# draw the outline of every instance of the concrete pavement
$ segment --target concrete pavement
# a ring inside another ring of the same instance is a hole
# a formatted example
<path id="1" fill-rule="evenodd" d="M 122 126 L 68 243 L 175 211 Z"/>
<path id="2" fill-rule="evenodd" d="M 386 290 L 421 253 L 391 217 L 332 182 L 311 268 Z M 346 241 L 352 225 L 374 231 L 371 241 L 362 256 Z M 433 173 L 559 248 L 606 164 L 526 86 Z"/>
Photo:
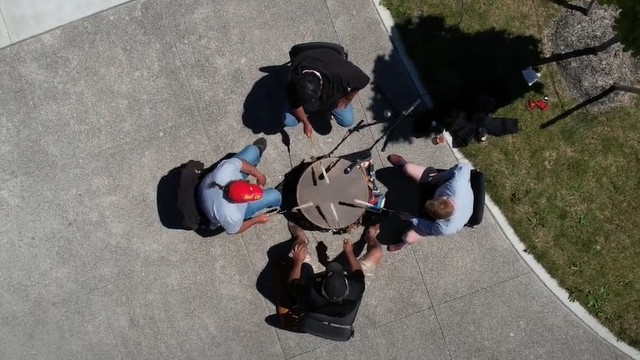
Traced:
<path id="1" fill-rule="evenodd" d="M 356 324 L 356 338 L 342 344 L 274 328 L 265 320 L 276 311 L 264 290 L 268 250 L 289 238 L 284 217 L 279 217 L 237 236 L 201 237 L 194 233 L 164 227 L 157 211 L 164 198 L 158 182 L 173 168 L 193 158 L 210 164 L 265 134 L 270 144 L 259 167 L 275 185 L 292 166 L 317 154 L 298 128 L 286 130 L 285 137 L 272 125 L 282 100 L 278 75 L 262 67 L 285 63 L 290 45 L 308 41 L 338 41 L 350 51 L 350 59 L 368 73 L 390 100 L 371 87 L 361 92 L 355 104 L 357 117 L 371 123 L 380 119 L 381 108 L 405 109 L 418 95 L 370 0 L 247 1 L 141 1 L 137 0 L 92 15 L 0 50 L 0 145 L 0 258 L 0 359 L 291 359 L 324 358 L 379 359 L 625 359 L 629 358 L 592 331 L 550 292 L 516 251 L 488 211 L 481 225 L 447 238 L 432 239 L 385 257 L 367 291 Z M 449 148 L 409 137 L 407 126 L 399 128 L 385 154 L 377 146 L 374 159 L 378 168 L 386 167 L 386 153 L 399 152 L 410 160 L 444 168 L 457 161 Z M 367 147 L 386 127 L 376 124 L 350 136 L 335 154 L 344 155 Z M 330 134 L 315 137 L 321 152 L 328 152 L 340 141 L 346 130 L 334 126 Z M 326 243 L 330 256 L 338 253 L 342 237 L 316 232 L 309 234 L 313 244 Z M 408 186 L 387 170 L 379 178 L 385 185 Z M 382 229 L 385 242 L 394 236 L 394 229 Z M 7 23 L 6 1 L 0 5 Z M 290 158 L 284 142 L 290 140 Z"/>

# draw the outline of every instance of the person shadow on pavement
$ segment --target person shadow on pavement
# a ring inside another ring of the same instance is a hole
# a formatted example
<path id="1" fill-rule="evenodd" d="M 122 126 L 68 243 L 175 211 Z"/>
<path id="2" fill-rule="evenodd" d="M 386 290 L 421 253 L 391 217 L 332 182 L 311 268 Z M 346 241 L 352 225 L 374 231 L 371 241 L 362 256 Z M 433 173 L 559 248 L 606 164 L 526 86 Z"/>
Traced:
<path id="1" fill-rule="evenodd" d="M 181 210 L 178 204 L 179 194 L 181 183 L 181 175 L 188 162 L 175 167 L 167 172 L 158 182 L 156 196 L 156 202 L 159 220 L 165 228 L 179 230 L 193 231 L 202 237 L 206 238 L 218 235 L 224 232 L 222 226 L 212 230 L 205 225 L 207 219 L 203 219 L 197 208 L 197 201 L 195 192 L 199 183 L 199 180 L 212 171 L 223 161 L 232 157 L 235 153 L 227 153 L 226 155 L 208 167 L 202 169 L 198 180 L 193 189 L 193 208 L 188 210 L 193 213 L 199 213 L 201 226 L 194 230 L 185 226 L 186 217 L 183 209 Z"/>
<path id="2" fill-rule="evenodd" d="M 287 109 L 287 100 L 285 94 L 285 82 L 289 70 L 289 66 L 285 64 L 283 65 L 272 65 L 259 68 L 260 72 L 265 74 L 252 87 L 244 101 L 242 118 L 243 124 L 255 134 L 274 135 L 279 133 L 282 137 L 282 142 L 287 146 L 288 139 L 288 135 L 284 127 L 284 114 Z M 321 113 L 309 114 L 309 118 L 314 129 L 319 135 L 327 135 L 332 131 L 331 116 L 330 112 L 326 113 Z"/>
<path id="3" fill-rule="evenodd" d="M 394 167 L 386 167 L 376 171 L 376 179 L 385 186 L 388 190 L 385 194 L 385 208 L 400 212 L 404 212 L 412 214 L 419 214 L 420 202 L 423 197 L 422 190 L 419 185 L 403 174 L 401 170 Z M 403 234 L 411 227 L 411 222 L 400 219 L 396 214 L 390 214 L 380 222 L 380 232 L 378 236 L 379 242 L 384 245 L 394 244 L 400 242 Z"/>
<path id="4" fill-rule="evenodd" d="M 286 305 L 290 303 L 288 288 L 288 276 L 292 265 L 291 260 L 288 256 L 293 243 L 293 237 L 276 244 L 269 248 L 267 255 L 268 261 L 264 268 L 260 273 L 256 281 L 256 288 L 261 295 L 275 306 L 276 312 L 266 317 L 265 322 L 274 327 L 292 331 L 296 331 L 294 326 L 283 326 L 284 318 L 291 318 L 290 308 Z"/>
<path id="5" fill-rule="evenodd" d="M 272 135 L 277 134 L 283 130 L 283 117 L 286 99 L 284 91 L 285 85 L 285 80 L 289 67 L 286 65 L 274 65 L 259 68 L 259 71 L 264 74 L 252 87 L 244 101 L 242 119 L 243 125 L 250 129 L 254 134 L 259 134 Z"/>

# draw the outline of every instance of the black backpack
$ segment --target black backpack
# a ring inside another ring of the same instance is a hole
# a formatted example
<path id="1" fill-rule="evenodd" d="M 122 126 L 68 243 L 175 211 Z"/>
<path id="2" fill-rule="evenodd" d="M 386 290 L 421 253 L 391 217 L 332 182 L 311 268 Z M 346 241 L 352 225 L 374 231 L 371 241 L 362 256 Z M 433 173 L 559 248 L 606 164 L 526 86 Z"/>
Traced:
<path id="1" fill-rule="evenodd" d="M 484 211 L 485 201 L 485 175 L 477 169 L 472 169 L 470 179 L 470 183 L 474 196 L 474 200 L 473 211 L 471 216 L 466 225 L 466 226 L 470 227 L 474 227 L 482 222 L 483 215 Z"/>
<path id="2" fill-rule="evenodd" d="M 295 45 L 291 48 L 289 52 L 289 56 L 290 60 L 292 60 L 302 53 L 306 51 L 318 49 L 331 49 L 337 53 L 346 60 L 348 60 L 348 54 L 344 47 L 338 44 L 326 42 L 310 42 L 308 43 L 303 43 Z"/>
<path id="3" fill-rule="evenodd" d="M 301 316 L 300 321 L 300 330 L 313 335 L 327 339 L 338 341 L 347 341 L 353 337 L 355 333 L 353 325 L 361 303 L 359 299 L 349 314 L 341 317 L 330 316 L 309 311 L 304 312 Z"/>
<path id="4" fill-rule="evenodd" d="M 180 176 L 176 206 L 178 210 L 182 215 L 184 228 L 188 230 L 197 230 L 203 218 L 201 217 L 196 198 L 196 189 L 200 181 L 204 167 L 204 163 L 195 160 L 191 160 L 180 167 Z"/>

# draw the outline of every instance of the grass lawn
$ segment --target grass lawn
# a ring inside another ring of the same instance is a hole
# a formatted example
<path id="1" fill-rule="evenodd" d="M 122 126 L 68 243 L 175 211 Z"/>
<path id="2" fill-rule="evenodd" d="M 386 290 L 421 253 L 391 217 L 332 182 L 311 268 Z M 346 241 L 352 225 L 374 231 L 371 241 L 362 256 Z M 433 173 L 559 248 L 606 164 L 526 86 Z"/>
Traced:
<path id="1" fill-rule="evenodd" d="M 640 103 L 602 113 L 593 113 L 588 107 L 545 129 L 539 126 L 577 103 L 568 98 L 554 65 L 543 65 L 541 82 L 536 89 L 519 87 L 523 82 L 508 68 L 521 66 L 541 54 L 535 53 L 546 46 L 544 39 L 553 21 L 565 9 L 546 1 L 494 0 L 463 1 L 433 0 L 384 0 L 383 4 L 392 12 L 407 48 L 436 106 L 472 101 L 471 94 L 486 88 L 499 90 L 496 97 L 501 108 L 495 116 L 519 118 L 520 133 L 502 138 L 490 138 L 487 143 L 463 148 L 463 153 L 487 175 L 488 192 L 507 217 L 528 250 L 571 295 L 620 338 L 636 348 L 640 347 Z M 548 111 L 528 112 L 523 105 L 529 97 L 539 98 L 546 93 L 551 99 Z"/>

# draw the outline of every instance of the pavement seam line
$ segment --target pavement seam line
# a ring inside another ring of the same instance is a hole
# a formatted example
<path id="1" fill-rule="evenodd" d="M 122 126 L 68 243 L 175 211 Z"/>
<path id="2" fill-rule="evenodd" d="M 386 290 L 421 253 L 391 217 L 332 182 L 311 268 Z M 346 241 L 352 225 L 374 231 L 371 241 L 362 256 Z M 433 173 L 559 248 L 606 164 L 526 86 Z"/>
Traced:
<path id="1" fill-rule="evenodd" d="M 445 335 L 434 305 L 433 301 L 431 297 L 420 262 L 419 262 L 415 251 L 412 245 L 410 249 L 416 262 L 418 266 L 418 270 L 420 275 L 430 303 L 437 323 L 443 340 L 445 345 L 445 348 L 450 359 L 452 359 L 451 353 L 449 349 Z"/>
<path id="2" fill-rule="evenodd" d="M 310 350 L 308 350 L 298 354 L 296 354 L 290 357 L 286 357 L 284 358 L 288 360 L 290 359 L 294 359 L 306 354 L 313 352 L 319 349 L 327 347 L 333 344 L 325 344 L 327 345 L 323 345 Z"/>
<path id="3" fill-rule="evenodd" d="M 480 292 L 485 291 L 497 286 L 505 283 L 522 277 L 532 273 L 532 271 L 527 271 L 527 272 L 520 274 L 504 280 L 470 292 L 456 297 L 443 302 L 433 306 L 441 306 L 449 303 L 469 296 L 474 295 Z"/>
<path id="4" fill-rule="evenodd" d="M 209 133 L 206 130 L 203 123 L 203 120 L 198 107 L 198 104 L 194 95 L 191 84 L 188 77 L 186 69 L 183 62 L 182 57 L 176 43 L 175 39 L 171 30 L 166 28 L 163 21 L 163 27 L 167 32 L 173 48 L 175 52 L 182 75 L 187 87 L 189 95 L 196 117 L 198 121 L 197 122 L 208 143 L 210 149 L 212 146 L 212 140 Z"/>
<path id="5" fill-rule="evenodd" d="M 332 15 L 331 12 L 331 10 L 328 4 L 327 0 L 325 0 L 324 3 L 327 10 L 328 17 L 331 21 L 332 27 L 338 43 L 339 44 L 341 45 L 341 43 L 338 31 Z"/>
<path id="6" fill-rule="evenodd" d="M 569 301 L 569 293 L 557 283 L 531 254 L 526 253 L 526 248 L 495 203 L 486 195 L 486 206 L 501 230 L 508 240 L 542 283 L 550 290 L 563 305 L 589 328 L 604 340 L 624 353 L 634 359 L 640 359 L 640 351 L 632 347 L 621 340 L 599 322 L 579 303 Z M 395 24 L 388 10 L 374 0 L 370 0 L 377 12 L 387 32 L 390 36 L 394 45 L 397 49 L 401 58 L 408 69 L 411 79 L 418 88 L 424 89 L 422 82 L 406 53 L 399 34 L 393 31 Z M 452 136 L 445 131 L 445 138 L 448 146 L 457 160 L 462 163 L 471 163 L 459 150 L 452 147 Z M 432 108 L 433 104 L 425 90 L 421 95 L 424 101 L 429 100 L 427 107 Z"/>
<path id="7" fill-rule="evenodd" d="M 0 7 L 0 17 L 4 26 L 4 28 L 9 39 L 10 44 L 7 45 L 9 45 L 13 44 L 13 41 L 10 33 L 6 24 L 6 21 L 2 10 Z"/>

